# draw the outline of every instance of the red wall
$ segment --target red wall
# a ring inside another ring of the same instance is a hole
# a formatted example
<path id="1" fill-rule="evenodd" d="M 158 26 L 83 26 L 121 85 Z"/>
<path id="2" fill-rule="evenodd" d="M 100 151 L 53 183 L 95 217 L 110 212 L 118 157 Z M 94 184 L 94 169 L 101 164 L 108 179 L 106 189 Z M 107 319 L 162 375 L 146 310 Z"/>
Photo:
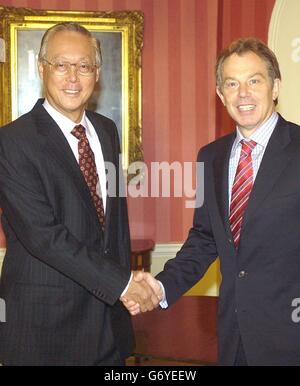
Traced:
<path id="1" fill-rule="evenodd" d="M 1 0 L 1 6 L 28 7 L 39 9 L 74 10 L 142 10 L 145 15 L 145 24 L 143 58 L 143 143 L 145 160 L 148 164 L 152 161 L 184 162 L 195 160 L 199 147 L 211 141 L 217 136 L 229 131 L 232 125 L 222 107 L 216 102 L 214 80 L 214 65 L 217 51 L 233 39 L 242 36 L 256 36 L 266 41 L 270 17 L 275 0 L 53 0 Z M 192 209 L 186 209 L 182 198 L 140 198 L 129 200 L 129 211 L 132 237 L 150 238 L 157 242 L 183 241 L 191 224 L 192 216 Z M 4 244 L 0 234 L 0 247 Z"/>
<path id="2" fill-rule="evenodd" d="M 217 35 L 218 45 L 218 52 L 224 47 L 228 45 L 231 41 L 240 37 L 249 37 L 251 36 L 259 38 L 264 41 L 267 42 L 269 24 L 275 0 L 219 0 L 218 25 L 218 31 Z M 216 109 L 216 133 L 217 137 L 221 136 L 229 132 L 234 125 L 218 99 Z"/>

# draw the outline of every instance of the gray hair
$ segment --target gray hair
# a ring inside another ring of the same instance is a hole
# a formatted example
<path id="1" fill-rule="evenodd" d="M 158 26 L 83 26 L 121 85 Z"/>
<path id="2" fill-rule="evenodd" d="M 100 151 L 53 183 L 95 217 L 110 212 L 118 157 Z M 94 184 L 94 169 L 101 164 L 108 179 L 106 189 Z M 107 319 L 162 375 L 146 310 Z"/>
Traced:
<path id="1" fill-rule="evenodd" d="M 63 22 L 55 25 L 48 29 L 43 36 L 38 57 L 38 61 L 41 63 L 46 56 L 49 40 L 54 35 L 59 32 L 64 31 L 68 31 L 77 32 L 81 34 L 90 38 L 93 47 L 95 51 L 95 63 L 97 67 L 101 67 L 102 63 L 102 57 L 101 53 L 100 42 L 94 37 L 92 35 L 86 28 L 75 22 Z"/>

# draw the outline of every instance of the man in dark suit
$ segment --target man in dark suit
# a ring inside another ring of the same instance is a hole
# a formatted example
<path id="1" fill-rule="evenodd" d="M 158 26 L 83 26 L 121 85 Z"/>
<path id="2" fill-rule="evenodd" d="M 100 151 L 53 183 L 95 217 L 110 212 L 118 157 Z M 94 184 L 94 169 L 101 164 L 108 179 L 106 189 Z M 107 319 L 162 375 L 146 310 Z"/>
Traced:
<path id="1" fill-rule="evenodd" d="M 216 257 L 220 257 L 222 280 L 220 291 L 218 318 L 219 364 L 224 365 L 300 365 L 300 321 L 294 314 L 300 295 L 300 152 L 300 127 L 285 120 L 275 112 L 281 76 L 276 57 L 266 45 L 255 39 L 241 39 L 234 42 L 220 54 L 216 65 L 217 93 L 228 112 L 237 124 L 236 131 L 206 146 L 199 152 L 198 162 L 204 162 L 204 205 L 195 210 L 193 226 L 184 245 L 175 258 L 167 262 L 163 271 L 156 277 L 162 284 L 165 290 L 165 301 L 169 306 L 201 278 Z M 144 273 L 144 277 L 158 292 L 159 283 Z M 133 315 L 140 310 L 133 303 L 129 303 Z"/>
<path id="2" fill-rule="evenodd" d="M 110 119 L 84 109 L 99 78 L 101 59 L 100 46 L 87 30 L 76 23 L 61 23 L 48 30 L 43 38 L 39 55 L 39 73 L 44 85 L 45 100 L 39 100 L 31 111 L 10 124 L 0 129 L 0 205 L 3 209 L 2 222 L 7 241 L 7 249 L 3 265 L 0 287 L 0 296 L 6 303 L 6 322 L 0 323 L 0 362 L 6 365 L 123 365 L 133 349 L 134 342 L 130 316 L 120 299 L 121 295 L 128 300 L 134 300 L 142 305 L 143 310 L 150 310 L 159 303 L 151 288 L 145 283 L 133 281 L 130 269 L 130 242 L 126 200 L 119 192 L 119 142 L 116 126 Z M 106 181 L 105 162 L 116 167 L 116 181 Z M 106 195 L 106 183 L 116 183 L 116 194 L 112 196 Z"/>

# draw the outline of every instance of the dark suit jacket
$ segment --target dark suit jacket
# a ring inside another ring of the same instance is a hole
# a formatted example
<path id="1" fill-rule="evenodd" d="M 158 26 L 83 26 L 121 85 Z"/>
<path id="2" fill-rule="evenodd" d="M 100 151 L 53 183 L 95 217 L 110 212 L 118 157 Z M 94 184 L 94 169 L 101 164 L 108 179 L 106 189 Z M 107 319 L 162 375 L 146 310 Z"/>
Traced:
<path id="1" fill-rule="evenodd" d="M 277 125 L 270 139 L 255 181 L 243 222 L 239 249 L 236 254 L 233 244 L 228 218 L 228 173 L 229 157 L 235 134 L 226 136 L 203 148 L 199 154 L 198 161 L 204 162 L 204 206 L 195 210 L 193 226 L 184 245 L 175 258 L 167 263 L 162 273 L 157 276 L 165 286 L 167 299 L 170 304 L 174 302 L 203 276 L 209 265 L 219 256 L 221 264 L 222 282 L 220 292 L 218 318 L 219 354 L 220 365 L 233 365 L 240 335 L 249 365 L 300 365 L 300 324 L 292 321 L 292 300 L 300 297 L 300 127 L 279 117 Z"/>
<path id="2" fill-rule="evenodd" d="M 2 222 L 7 241 L 7 250 L 4 260 L 0 286 L 0 297 L 6 301 L 6 323 L 0 323 L 0 362 L 9 365 L 108 365 L 126 357 L 133 351 L 133 337 L 130 316 L 118 299 L 130 278 L 130 243 L 126 202 L 124 198 L 108 197 L 106 209 L 106 227 L 103 235 L 90 193 L 70 147 L 60 129 L 42 106 L 43 101 L 39 100 L 32 111 L 0 129 L 0 205 L 3 209 Z M 116 165 L 118 179 L 119 167 L 119 145 L 116 127 L 111 120 L 96 113 L 86 112 L 97 132 L 102 148 L 105 161 L 109 161 Z"/>

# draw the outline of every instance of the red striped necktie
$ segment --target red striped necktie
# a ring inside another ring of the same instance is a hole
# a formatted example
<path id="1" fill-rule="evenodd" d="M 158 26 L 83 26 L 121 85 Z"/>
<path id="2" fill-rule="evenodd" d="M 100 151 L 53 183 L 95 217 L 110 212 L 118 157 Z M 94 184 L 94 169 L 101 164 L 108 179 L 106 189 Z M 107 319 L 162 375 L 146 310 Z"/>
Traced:
<path id="1" fill-rule="evenodd" d="M 235 248 L 237 249 L 239 244 L 241 228 L 244 213 L 247 206 L 249 197 L 252 189 L 253 183 L 253 174 L 252 159 L 251 155 L 252 151 L 256 145 L 256 142 L 251 140 L 249 141 L 241 140 L 242 147 L 239 161 L 232 189 L 229 220 L 233 239 Z"/>
<path id="2" fill-rule="evenodd" d="M 88 186 L 96 209 L 98 218 L 101 226 L 104 231 L 105 223 L 105 218 L 103 202 L 101 195 L 101 191 L 99 179 L 96 167 L 95 159 L 94 154 L 90 146 L 88 139 L 86 135 L 85 128 L 81 125 L 77 125 L 71 132 L 78 140 L 79 165 L 82 173 Z"/>

